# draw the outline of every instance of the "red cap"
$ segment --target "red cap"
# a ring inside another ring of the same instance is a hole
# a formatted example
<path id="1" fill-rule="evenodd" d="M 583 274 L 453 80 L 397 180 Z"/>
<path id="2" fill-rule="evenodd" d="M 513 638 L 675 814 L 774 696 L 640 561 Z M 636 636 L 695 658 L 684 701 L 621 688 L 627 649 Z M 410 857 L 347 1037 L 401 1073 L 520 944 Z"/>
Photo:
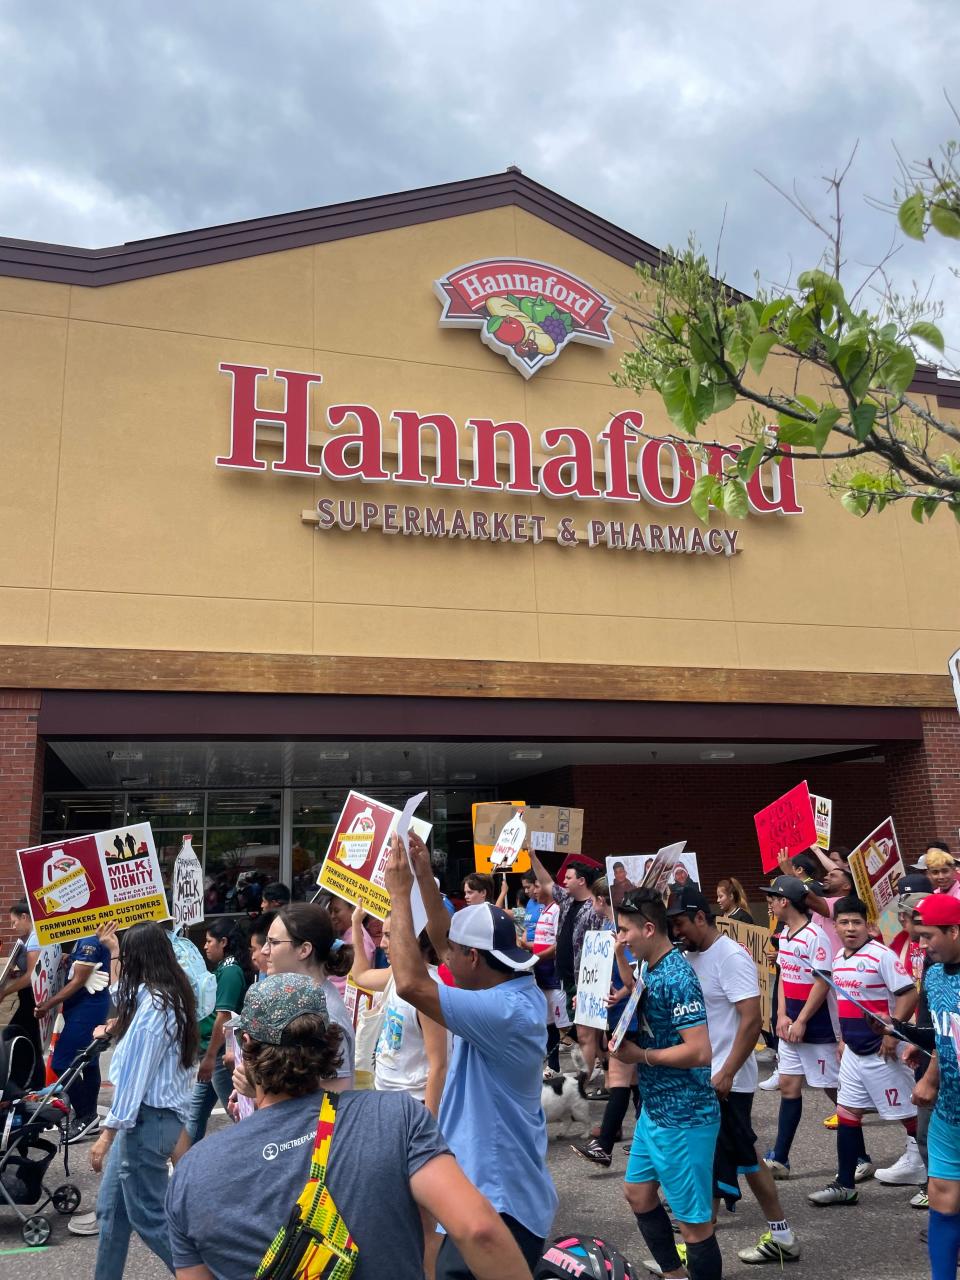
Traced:
<path id="1" fill-rule="evenodd" d="M 917 911 L 924 925 L 932 927 L 960 926 L 960 900 L 946 894 L 934 894 L 926 897 L 919 905 Z"/>

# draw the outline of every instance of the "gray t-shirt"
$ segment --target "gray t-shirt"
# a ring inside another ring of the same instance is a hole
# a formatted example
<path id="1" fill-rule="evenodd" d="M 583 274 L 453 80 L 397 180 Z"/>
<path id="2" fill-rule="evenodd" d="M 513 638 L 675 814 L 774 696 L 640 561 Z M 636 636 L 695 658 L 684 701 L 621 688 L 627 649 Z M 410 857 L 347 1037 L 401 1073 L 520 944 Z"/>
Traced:
<path id="1" fill-rule="evenodd" d="M 336 1072 L 338 1079 L 353 1079 L 355 1067 L 355 1035 L 352 1018 L 339 992 L 329 977 L 322 985 L 330 1020 L 341 1028 L 343 1035 L 341 1063 Z"/>
<path id="2" fill-rule="evenodd" d="M 237 1280 L 253 1276 L 269 1244 L 290 1213 L 307 1180 L 322 1096 L 318 1093 L 260 1109 L 242 1123 L 217 1130 L 190 1149 L 176 1167 L 167 1192 L 166 1210 L 175 1267 L 184 1268 L 205 1264 L 217 1280 Z M 428 1109 L 405 1094 L 369 1092 L 341 1093 L 327 1172 L 327 1186 L 360 1251 L 354 1280 L 423 1280 L 423 1241 L 420 1214 L 409 1188 L 409 1178 L 431 1159 L 449 1151 Z"/>

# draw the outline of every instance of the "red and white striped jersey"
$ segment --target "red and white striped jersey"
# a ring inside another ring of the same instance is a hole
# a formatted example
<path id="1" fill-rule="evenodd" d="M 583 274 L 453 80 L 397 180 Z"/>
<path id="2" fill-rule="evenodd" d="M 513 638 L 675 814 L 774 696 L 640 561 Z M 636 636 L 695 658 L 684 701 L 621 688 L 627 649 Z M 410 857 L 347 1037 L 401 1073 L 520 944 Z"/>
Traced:
<path id="1" fill-rule="evenodd" d="M 786 1014 L 792 1020 L 796 1019 L 808 998 L 815 979 L 815 970 L 830 971 L 830 957 L 829 944 L 823 929 L 810 920 L 790 937 L 786 929 L 778 936 L 778 963 L 781 973 L 781 987 Z M 814 1044 L 837 1042 L 830 1007 L 830 995 L 807 1022 L 803 1042 Z"/>
<path id="2" fill-rule="evenodd" d="M 846 992 L 866 1009 L 884 1019 L 888 1018 L 893 1009 L 895 997 L 913 988 L 912 979 L 890 948 L 874 939 L 870 939 L 849 957 L 841 948 L 833 960 L 833 979 L 838 988 L 838 1013 L 843 1041 L 859 1057 L 879 1052 L 883 1034 L 850 999 L 843 999 Z"/>

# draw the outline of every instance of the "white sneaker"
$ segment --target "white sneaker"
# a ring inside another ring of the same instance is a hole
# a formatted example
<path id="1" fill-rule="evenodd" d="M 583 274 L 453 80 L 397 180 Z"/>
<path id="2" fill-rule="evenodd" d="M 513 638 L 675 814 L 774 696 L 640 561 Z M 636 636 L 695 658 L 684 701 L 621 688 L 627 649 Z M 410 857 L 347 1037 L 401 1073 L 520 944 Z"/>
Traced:
<path id="1" fill-rule="evenodd" d="M 774 1071 L 768 1078 L 760 1083 L 758 1087 L 762 1090 L 769 1091 L 778 1089 L 779 1085 L 779 1075 L 778 1071 Z"/>
<path id="2" fill-rule="evenodd" d="M 99 1234 L 99 1227 L 95 1210 L 84 1213 L 76 1213 L 70 1219 L 67 1225 L 68 1231 L 74 1234 L 88 1236 Z"/>
<path id="3" fill-rule="evenodd" d="M 890 1185 L 921 1185 L 926 1182 L 927 1172 L 917 1144 L 916 1138 L 908 1136 L 906 1148 L 902 1156 L 891 1166 L 877 1170 L 875 1176 L 877 1181 Z"/>

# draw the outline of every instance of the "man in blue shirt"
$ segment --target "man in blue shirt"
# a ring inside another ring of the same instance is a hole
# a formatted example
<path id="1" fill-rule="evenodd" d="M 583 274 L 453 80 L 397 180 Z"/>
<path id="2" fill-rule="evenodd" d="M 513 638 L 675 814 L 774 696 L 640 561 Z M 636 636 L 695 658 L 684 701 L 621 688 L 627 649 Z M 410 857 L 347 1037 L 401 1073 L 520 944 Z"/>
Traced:
<path id="1" fill-rule="evenodd" d="M 441 1130 L 465 1174 L 494 1205 L 532 1270 L 539 1260 L 559 1201 L 546 1166 L 547 1136 L 541 1101 L 541 1071 L 546 1042 L 546 1001 L 531 975 L 537 957 L 518 946 L 513 919 L 489 902 L 468 906 L 450 918 L 442 907 L 424 844 L 411 832 L 409 846 L 428 919 L 428 931 L 436 952 L 453 974 L 457 987 L 439 984 L 429 975 L 414 931 L 410 902 L 413 874 L 396 836 L 384 878 L 391 897 L 391 964 L 398 994 L 428 1017 L 448 1028 L 456 1037 L 438 1117 Z M 435 1280 L 470 1280 L 472 1274 L 453 1241 L 446 1237 L 437 1260 Z"/>
<path id="2" fill-rule="evenodd" d="M 523 892 L 526 899 L 524 910 L 524 920 L 525 940 L 529 947 L 533 945 L 537 922 L 543 910 L 543 906 L 538 900 L 536 896 L 537 878 L 531 869 L 522 873 L 521 879 Z"/>
<path id="3" fill-rule="evenodd" d="M 712 1174 L 719 1123 L 719 1107 L 711 1079 L 712 1052 L 707 1030 L 705 1002 L 700 982 L 686 958 L 672 947 L 663 897 L 651 889 L 637 889 L 626 893 L 618 909 L 619 935 L 641 963 L 637 982 L 644 984 L 639 1006 L 640 1033 L 622 1042 L 615 1056 L 625 1062 L 637 1064 L 643 1107 L 636 1126 L 625 1178 L 625 1195 L 654 1259 L 644 1265 L 659 1275 L 703 1280 L 721 1280 L 722 1262 L 713 1227 Z M 661 1185 L 679 1224 L 684 1243 L 682 1257 L 675 1244 L 671 1223 L 658 1195 Z"/>

